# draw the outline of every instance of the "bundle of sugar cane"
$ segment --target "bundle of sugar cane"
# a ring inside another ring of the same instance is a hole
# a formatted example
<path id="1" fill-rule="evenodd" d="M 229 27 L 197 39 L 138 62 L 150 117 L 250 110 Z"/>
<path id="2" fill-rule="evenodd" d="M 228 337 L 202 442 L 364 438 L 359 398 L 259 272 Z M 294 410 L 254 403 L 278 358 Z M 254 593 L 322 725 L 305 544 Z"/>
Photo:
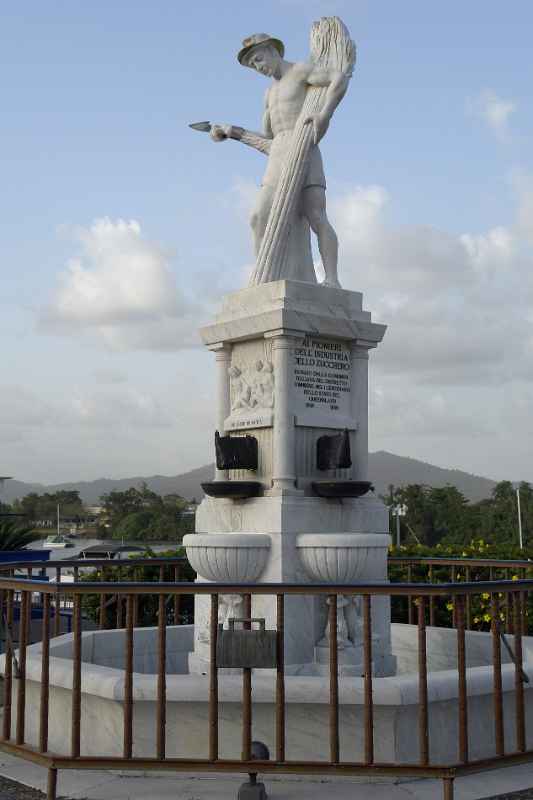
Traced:
<path id="1" fill-rule="evenodd" d="M 308 164 L 308 158 L 314 137 L 313 126 L 305 123 L 306 118 L 322 109 L 328 88 L 309 86 L 302 109 L 293 132 L 291 145 L 277 186 L 265 231 L 257 258 L 256 266 L 250 280 L 250 286 L 282 279 L 284 277 L 290 228 L 295 216 Z M 311 60 L 318 67 L 330 70 L 336 70 L 350 76 L 355 62 L 355 46 L 344 23 L 338 17 L 324 17 L 313 24 L 311 31 Z"/>

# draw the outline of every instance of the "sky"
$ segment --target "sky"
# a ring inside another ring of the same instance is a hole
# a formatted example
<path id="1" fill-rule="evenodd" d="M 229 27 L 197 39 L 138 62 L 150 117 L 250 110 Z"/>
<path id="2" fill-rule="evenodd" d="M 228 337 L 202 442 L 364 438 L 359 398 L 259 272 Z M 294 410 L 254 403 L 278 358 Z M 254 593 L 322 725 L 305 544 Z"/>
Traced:
<path id="1" fill-rule="evenodd" d="M 267 79 L 239 65 L 235 57 L 242 38 L 262 30 L 284 40 L 289 60 L 307 59 L 310 24 L 321 15 L 341 15 L 357 44 L 358 60 L 351 85 L 321 146 L 328 184 L 328 211 L 340 240 L 339 274 L 344 288 L 361 291 L 374 320 L 389 325 L 384 341 L 370 360 L 370 447 L 500 479 L 533 480 L 533 106 L 531 89 L 533 5 L 528 0 L 423 2 L 419 0 L 272 0 L 267 4 L 247 0 L 180 2 L 127 0 L 22 0 L 1 6 L 0 89 L 0 317 L 3 363 L 0 379 L 0 472 L 28 481 L 54 482 L 184 472 L 213 460 L 215 357 L 201 347 L 196 328 L 210 320 L 224 293 L 245 286 L 252 261 L 248 214 L 265 164 L 260 154 L 233 141 L 216 144 L 187 125 L 205 119 L 259 129 Z"/>

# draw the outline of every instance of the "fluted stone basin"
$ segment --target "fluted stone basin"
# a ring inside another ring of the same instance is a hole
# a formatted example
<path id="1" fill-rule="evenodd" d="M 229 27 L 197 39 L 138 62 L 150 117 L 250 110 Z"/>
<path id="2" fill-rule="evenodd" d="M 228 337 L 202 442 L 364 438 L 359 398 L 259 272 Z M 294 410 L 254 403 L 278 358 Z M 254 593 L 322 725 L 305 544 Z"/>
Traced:
<path id="1" fill-rule="evenodd" d="M 271 544 L 270 538 L 267 534 L 251 533 L 215 533 L 211 534 L 191 534 L 184 536 L 183 542 L 189 561 L 198 574 L 205 579 L 215 582 L 247 583 L 256 581 L 263 571 L 266 565 Z"/>
<path id="2" fill-rule="evenodd" d="M 391 538 L 386 534 L 338 533 L 340 534 L 300 534 L 297 538 L 296 547 L 301 561 L 307 573 L 318 582 L 337 584 L 349 584 L 360 581 L 383 580 L 386 576 L 386 557 Z"/>

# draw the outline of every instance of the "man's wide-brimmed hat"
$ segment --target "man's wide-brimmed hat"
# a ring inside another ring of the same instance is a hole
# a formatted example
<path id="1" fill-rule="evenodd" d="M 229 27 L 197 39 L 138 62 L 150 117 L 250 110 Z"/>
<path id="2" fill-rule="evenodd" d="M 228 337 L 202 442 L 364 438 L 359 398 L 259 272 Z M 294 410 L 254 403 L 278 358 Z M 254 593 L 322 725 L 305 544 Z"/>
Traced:
<path id="1" fill-rule="evenodd" d="M 243 40 L 243 46 L 237 56 L 239 63 L 246 65 L 247 59 L 250 52 L 257 46 L 265 44 L 270 44 L 276 48 L 282 58 L 283 58 L 285 50 L 283 42 L 264 33 L 257 33 L 248 37 Z"/>

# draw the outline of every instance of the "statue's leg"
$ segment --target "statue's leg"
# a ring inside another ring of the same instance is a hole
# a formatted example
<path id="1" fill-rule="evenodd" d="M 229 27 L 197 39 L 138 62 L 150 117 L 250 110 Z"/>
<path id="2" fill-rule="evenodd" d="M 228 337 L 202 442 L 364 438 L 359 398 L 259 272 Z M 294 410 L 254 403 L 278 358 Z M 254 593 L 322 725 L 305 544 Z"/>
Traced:
<path id="1" fill-rule="evenodd" d="M 303 190 L 302 201 L 304 215 L 307 219 L 311 228 L 317 237 L 319 250 L 325 272 L 325 278 L 323 285 L 341 288 L 337 277 L 338 243 L 336 234 L 327 216 L 325 189 L 321 186 L 308 186 Z"/>
<path id="2" fill-rule="evenodd" d="M 254 244 L 254 251 L 257 258 L 268 220 L 269 215 L 272 204 L 275 188 L 268 185 L 262 185 L 259 191 L 251 217 L 250 222 L 252 228 Z"/>

